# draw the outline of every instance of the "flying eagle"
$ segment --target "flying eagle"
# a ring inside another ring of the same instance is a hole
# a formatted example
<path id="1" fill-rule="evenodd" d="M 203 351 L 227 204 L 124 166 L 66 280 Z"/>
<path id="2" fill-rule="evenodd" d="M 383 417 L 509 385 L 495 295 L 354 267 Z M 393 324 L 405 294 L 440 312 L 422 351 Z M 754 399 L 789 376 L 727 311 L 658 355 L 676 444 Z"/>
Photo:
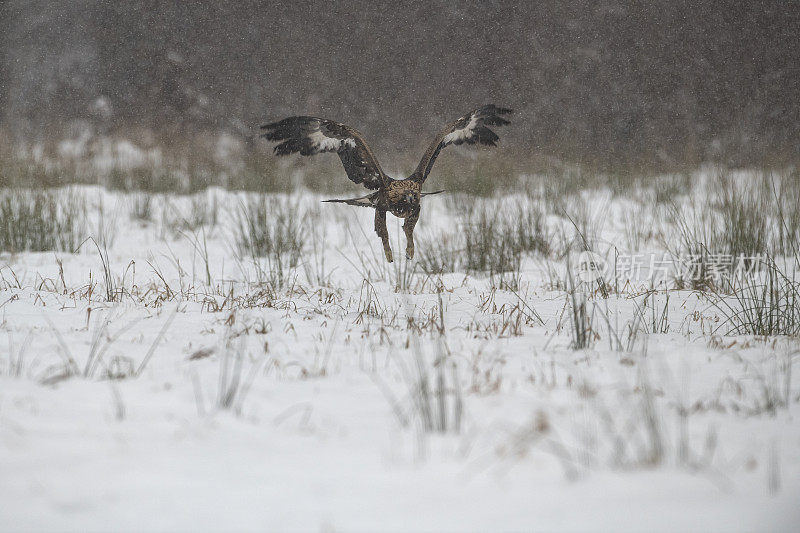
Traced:
<path id="1" fill-rule="evenodd" d="M 386 223 L 386 213 L 390 212 L 397 217 L 405 219 L 403 229 L 407 239 L 406 257 L 411 260 L 414 255 L 413 230 L 419 217 L 421 197 L 434 193 L 422 193 L 421 188 L 441 150 L 451 144 L 480 144 L 495 146 L 499 138 L 488 126 L 502 126 L 510 123 L 502 116 L 510 114 L 512 110 L 491 105 L 484 105 L 452 122 L 442 129 L 428 148 L 414 172 L 407 179 L 397 180 L 386 175 L 361 134 L 353 128 L 331 120 L 305 116 L 295 116 L 261 126 L 264 139 L 281 142 L 273 149 L 278 156 L 296 153 L 307 156 L 325 152 L 335 152 L 339 155 L 349 180 L 376 192 L 359 198 L 327 200 L 357 206 L 370 207 L 375 209 L 374 229 L 382 241 L 386 258 L 391 263 L 393 259 Z"/>

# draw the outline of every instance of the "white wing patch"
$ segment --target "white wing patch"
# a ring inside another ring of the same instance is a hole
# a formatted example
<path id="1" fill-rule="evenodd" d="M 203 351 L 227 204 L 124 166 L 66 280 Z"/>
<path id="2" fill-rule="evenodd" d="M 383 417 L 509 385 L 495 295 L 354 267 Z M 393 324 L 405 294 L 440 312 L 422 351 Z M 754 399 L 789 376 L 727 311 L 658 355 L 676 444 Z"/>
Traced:
<path id="1" fill-rule="evenodd" d="M 328 137 L 318 130 L 310 134 L 309 138 L 318 152 L 338 152 L 339 149 L 345 145 L 349 146 L 351 148 L 355 148 L 356 144 L 354 139 L 348 138 L 343 139 Z"/>
<path id="2" fill-rule="evenodd" d="M 465 128 L 455 130 L 444 137 L 442 142 L 446 145 L 453 143 L 463 142 L 463 141 L 472 136 L 474 129 L 477 125 L 478 118 L 474 112 L 470 117 L 470 121 Z"/>

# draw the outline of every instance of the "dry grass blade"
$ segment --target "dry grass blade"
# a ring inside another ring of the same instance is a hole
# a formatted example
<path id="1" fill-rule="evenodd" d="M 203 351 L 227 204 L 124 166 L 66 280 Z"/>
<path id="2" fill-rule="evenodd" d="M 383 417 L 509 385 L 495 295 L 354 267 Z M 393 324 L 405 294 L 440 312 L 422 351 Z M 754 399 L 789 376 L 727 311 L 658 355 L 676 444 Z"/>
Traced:
<path id="1" fill-rule="evenodd" d="M 148 351 L 134 374 L 137 377 L 139 377 L 152 357 L 158 344 L 164 337 L 166 333 L 169 329 L 172 323 L 175 318 L 180 307 L 180 304 L 177 304 L 167 319 L 149 348 Z"/>

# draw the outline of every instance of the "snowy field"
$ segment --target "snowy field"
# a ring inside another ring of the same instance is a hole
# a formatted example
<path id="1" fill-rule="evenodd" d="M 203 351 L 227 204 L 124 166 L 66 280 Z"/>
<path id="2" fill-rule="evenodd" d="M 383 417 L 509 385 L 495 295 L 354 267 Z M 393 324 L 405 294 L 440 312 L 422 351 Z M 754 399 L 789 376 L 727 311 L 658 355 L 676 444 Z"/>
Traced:
<path id="1" fill-rule="evenodd" d="M 594 191 L 563 199 L 563 210 L 552 207 L 553 197 L 535 192 L 485 200 L 459 198 L 449 193 L 424 199 L 415 260 L 406 262 L 400 222 L 389 216 L 395 264 L 386 264 L 367 209 L 318 203 L 323 197 L 307 192 L 265 198 L 213 189 L 195 196 L 125 194 L 86 186 L 60 191 L 85 211 L 76 251 L 2 253 L 0 261 L 0 520 L 1 530 L 517 531 L 521 530 L 732 531 L 797 531 L 800 526 L 800 394 L 798 335 L 757 335 L 731 318 L 731 292 L 702 290 L 640 272 L 618 273 L 625 257 L 647 263 L 680 253 L 681 231 L 666 206 L 649 201 L 648 191 L 624 196 Z M 490 231 L 528 242 L 509 262 L 512 272 L 481 272 L 474 262 L 504 251 L 480 241 L 477 230 L 464 224 L 466 211 L 510 219 Z M 586 248 L 608 263 L 586 274 Z M 703 197 L 676 195 L 680 213 Z M 530 213 L 535 220 L 515 233 L 513 220 Z"/>

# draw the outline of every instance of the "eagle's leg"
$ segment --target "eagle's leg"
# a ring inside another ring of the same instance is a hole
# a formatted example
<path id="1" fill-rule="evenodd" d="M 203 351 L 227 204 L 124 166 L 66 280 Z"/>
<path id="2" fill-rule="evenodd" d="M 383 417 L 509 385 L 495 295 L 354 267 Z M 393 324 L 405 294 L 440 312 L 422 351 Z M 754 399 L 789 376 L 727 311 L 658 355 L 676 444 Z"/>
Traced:
<path id="1" fill-rule="evenodd" d="M 419 212 L 417 209 L 417 212 L 407 217 L 403 225 L 403 229 L 407 240 L 406 255 L 407 260 L 413 259 L 415 250 L 413 236 L 414 229 L 419 217 Z"/>
<path id="2" fill-rule="evenodd" d="M 378 208 L 376 208 L 374 229 L 382 241 L 386 258 L 389 263 L 393 262 L 393 254 L 390 245 L 388 231 L 386 225 L 386 211 Z"/>

